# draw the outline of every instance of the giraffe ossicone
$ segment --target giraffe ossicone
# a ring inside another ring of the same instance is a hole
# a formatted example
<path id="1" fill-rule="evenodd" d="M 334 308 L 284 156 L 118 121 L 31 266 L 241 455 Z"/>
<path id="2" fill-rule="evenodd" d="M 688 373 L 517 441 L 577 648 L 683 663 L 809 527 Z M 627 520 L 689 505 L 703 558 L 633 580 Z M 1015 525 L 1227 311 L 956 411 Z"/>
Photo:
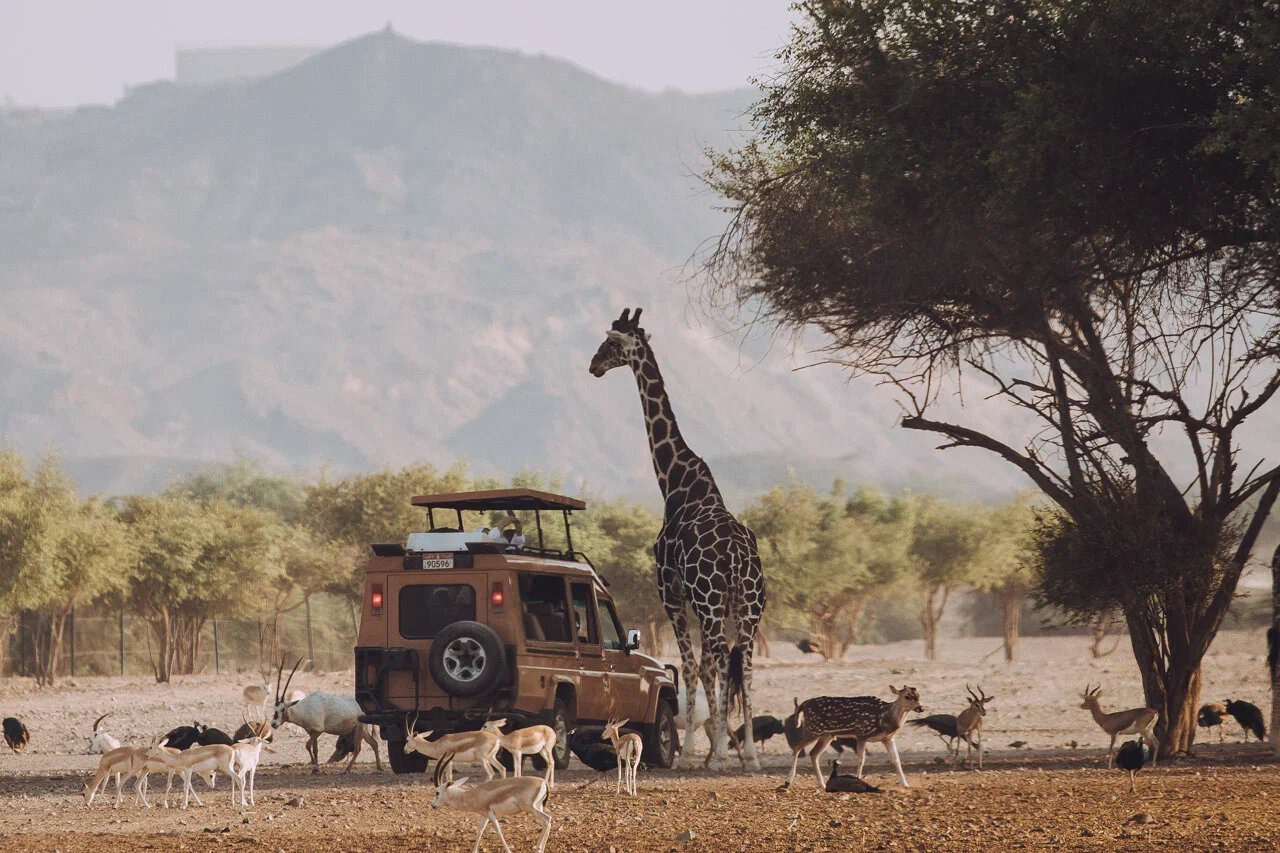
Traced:
<path id="1" fill-rule="evenodd" d="M 752 651 L 766 601 L 765 585 L 754 535 L 729 512 L 708 466 L 683 441 L 647 334 L 639 325 L 642 309 L 637 308 L 633 316 L 627 308 L 612 322 L 588 369 L 597 378 L 617 367 L 629 366 L 637 382 L 656 477 L 664 500 L 663 524 L 654 546 L 660 599 L 671 623 L 680 652 L 686 697 L 685 746 L 681 749 L 680 766 L 687 769 L 694 765 L 687 741 L 693 735 L 696 691 L 700 680 L 711 708 L 712 760 L 722 770 L 728 757 L 728 718 L 733 705 L 739 704 L 744 717 L 744 752 L 753 769 L 759 770 L 752 727 L 751 693 Z M 701 643 L 701 661 L 695 660 L 686 609 L 691 608 L 697 620 Z"/>

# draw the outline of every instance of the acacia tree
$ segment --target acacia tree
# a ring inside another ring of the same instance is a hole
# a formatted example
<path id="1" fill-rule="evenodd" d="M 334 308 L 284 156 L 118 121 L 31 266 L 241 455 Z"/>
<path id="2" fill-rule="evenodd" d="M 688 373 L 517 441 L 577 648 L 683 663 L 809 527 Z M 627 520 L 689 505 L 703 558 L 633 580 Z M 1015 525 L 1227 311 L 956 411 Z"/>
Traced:
<path id="1" fill-rule="evenodd" d="M 909 550 L 923 597 L 921 604 L 920 617 L 927 659 L 936 660 L 938 631 L 950 595 L 959 586 L 973 583 L 978 578 L 987 532 L 986 520 L 978 509 L 946 504 L 934 498 L 926 498 L 922 502 Z"/>
<path id="2" fill-rule="evenodd" d="M 707 257 L 708 295 L 713 304 L 746 306 L 788 329 L 815 328 L 828 337 L 828 358 L 894 384 L 907 411 L 902 427 L 939 434 L 943 448 L 979 447 L 1021 470 L 1062 513 L 1057 531 L 1069 539 L 1095 583 L 1058 586 L 1066 612 L 1097 614 L 1108 604 L 1124 614 L 1148 704 L 1158 709 L 1162 755 L 1188 749 L 1194 738 L 1201 661 L 1235 592 L 1238 579 L 1280 488 L 1280 468 L 1246 457 L 1238 439 L 1245 423 L 1271 401 L 1280 386 L 1274 351 L 1278 248 L 1272 173 L 1239 140 L 1250 139 L 1246 81 L 1260 76 L 1257 55 L 1240 46 L 1257 4 L 1190 2 L 866 0 L 802 3 L 804 17 L 780 57 L 782 70 L 755 109 L 756 141 L 715 160 L 708 180 L 728 200 L 732 223 Z M 979 380 L 990 397 L 1022 410 L 1034 426 L 1030 438 L 938 418 L 937 395 L 964 373 Z"/>
<path id="3" fill-rule="evenodd" d="M 1035 582 L 1035 559 L 1028 551 L 1031 544 L 1031 510 L 1024 499 L 991 511 L 988 518 L 988 527 L 983 545 L 985 570 L 976 575 L 972 582 L 978 589 L 994 594 L 1001 603 L 1004 660 L 1008 663 L 1014 661 L 1019 643 L 1023 605 Z"/>

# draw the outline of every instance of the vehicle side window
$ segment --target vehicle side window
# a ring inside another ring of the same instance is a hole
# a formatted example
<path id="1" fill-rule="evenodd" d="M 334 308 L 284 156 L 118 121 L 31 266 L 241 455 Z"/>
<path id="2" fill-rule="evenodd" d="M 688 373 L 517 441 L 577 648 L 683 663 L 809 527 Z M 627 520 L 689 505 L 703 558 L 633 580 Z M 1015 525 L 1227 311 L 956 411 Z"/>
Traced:
<path id="1" fill-rule="evenodd" d="M 588 645 L 599 645 L 599 636 L 591 606 L 591 585 L 587 583 L 575 583 L 570 584 L 575 626 L 578 643 Z"/>
<path id="2" fill-rule="evenodd" d="M 418 584 L 402 586 L 398 597 L 399 628 L 401 636 L 407 639 L 422 639 L 433 638 L 445 627 L 454 622 L 475 619 L 476 612 L 474 587 L 464 584 Z"/>
<path id="3" fill-rule="evenodd" d="M 622 627 L 618 621 L 612 603 L 600 600 L 598 604 L 599 619 L 604 639 L 604 648 L 612 650 L 623 650 L 624 646 Z"/>
<path id="4" fill-rule="evenodd" d="M 521 573 L 518 578 L 525 634 L 528 640 L 572 643 L 574 638 L 571 632 L 564 577 L 559 576 Z"/>

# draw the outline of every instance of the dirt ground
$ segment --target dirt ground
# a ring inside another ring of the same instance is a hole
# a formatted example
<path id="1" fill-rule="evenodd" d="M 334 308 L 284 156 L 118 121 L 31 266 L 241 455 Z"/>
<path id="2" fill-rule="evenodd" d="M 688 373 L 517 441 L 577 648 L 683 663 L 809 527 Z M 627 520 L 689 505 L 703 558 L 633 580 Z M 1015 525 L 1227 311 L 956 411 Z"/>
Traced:
<path id="1" fill-rule="evenodd" d="M 996 697 L 986 722 L 986 769 L 953 771 L 942 765 L 939 739 L 907 726 L 898 740 L 912 788 L 900 789 L 882 748 L 868 753 L 867 779 L 885 789 L 881 795 L 837 796 L 819 792 L 805 762 L 790 792 L 776 791 L 790 764 L 780 737 L 766 744 L 762 775 L 709 772 L 641 772 L 638 800 L 614 796 L 614 784 L 577 765 L 559 775 L 548 805 L 555 821 L 548 850 L 969 850 L 980 846 L 997 849 L 1273 849 L 1280 845 L 1280 827 L 1270 800 L 1280 797 L 1280 764 L 1263 744 L 1241 744 L 1240 729 L 1229 722 L 1222 746 L 1215 734 L 1197 746 L 1196 754 L 1141 771 L 1136 794 L 1129 794 L 1126 773 L 1105 770 L 1106 738 L 1078 703 L 1085 681 L 1103 684 L 1103 708 L 1131 707 L 1141 701 L 1136 672 L 1125 647 L 1101 661 L 1090 660 L 1081 638 L 1027 638 L 1021 661 L 1007 666 L 996 655 L 980 660 L 998 641 L 986 638 L 949 641 L 937 663 L 920 660 L 919 642 L 856 648 L 842 662 L 823 662 L 775 645 L 773 659 L 756 660 L 756 713 L 788 714 L 794 696 L 873 693 L 888 698 L 888 684 L 917 686 L 928 712 L 960 711 L 965 683 L 978 684 Z M 266 757 L 258 778 L 258 805 L 232 808 L 225 780 L 211 793 L 197 782 L 205 807 L 145 810 L 130 799 L 118 810 L 111 809 L 114 793 L 87 810 L 80 792 L 98 759 L 84 754 L 92 718 L 109 710 L 108 729 L 126 742 L 143 743 L 175 725 L 198 720 L 230 729 L 239 723 L 239 692 L 251 675 L 185 677 L 169 686 L 122 678 L 77 679 L 43 691 L 18 678 L 0 682 L 0 714 L 20 716 L 32 731 L 31 747 L 24 755 L 0 754 L 0 834 L 4 850 L 125 851 L 149 849 L 386 850 L 470 850 L 478 821 L 456 812 L 432 811 L 426 777 L 392 775 L 376 771 L 367 749 L 349 776 L 330 766 L 317 777 L 305 766 L 304 735 L 291 727 L 276 736 L 280 754 Z M 1268 710 L 1262 632 L 1224 632 L 1206 659 L 1204 699 L 1244 698 Z M 350 673 L 299 674 L 295 687 L 350 691 Z M 536 825 L 529 818 L 512 818 L 504 829 L 514 850 L 532 849 Z M 502 849 L 490 830 L 482 850 Z M 153 801 L 164 780 L 156 775 L 151 786 Z M 707 746 L 699 735 L 692 748 L 701 755 Z M 331 749 L 332 738 L 323 739 L 322 757 Z M 1140 813 L 1150 822 L 1126 822 Z M 689 829 L 693 840 L 676 840 Z"/>

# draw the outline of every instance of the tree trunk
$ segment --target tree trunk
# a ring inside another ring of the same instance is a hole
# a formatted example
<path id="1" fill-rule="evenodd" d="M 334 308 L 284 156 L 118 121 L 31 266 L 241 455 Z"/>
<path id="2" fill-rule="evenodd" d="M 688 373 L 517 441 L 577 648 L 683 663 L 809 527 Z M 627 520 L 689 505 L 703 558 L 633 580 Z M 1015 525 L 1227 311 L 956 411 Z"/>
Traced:
<path id="1" fill-rule="evenodd" d="M 928 589 L 921 608 L 920 616 L 924 637 L 926 660 L 937 660 L 937 648 L 938 630 L 951 589 L 949 585 L 937 585 Z M 938 602 L 935 608 L 935 598 Z"/>
<path id="2" fill-rule="evenodd" d="M 665 614 L 658 614 L 650 613 L 646 618 L 646 630 L 647 636 L 645 642 L 652 655 L 661 659 L 665 651 L 665 639 L 663 631 L 666 626 L 666 619 Z"/>
<path id="3" fill-rule="evenodd" d="M 1201 654 L 1182 644 L 1171 644 L 1162 650 L 1159 632 L 1139 607 L 1125 607 L 1125 614 L 1135 658 L 1142 678 L 1146 705 L 1160 713 L 1154 731 L 1159 744 L 1159 758 L 1165 758 L 1177 754 L 1185 754 L 1191 751 L 1196 733 L 1196 717 L 1201 685 Z"/>
<path id="4" fill-rule="evenodd" d="M 1004 645 L 1004 658 L 1006 662 L 1014 662 L 1020 637 L 1020 630 L 1022 609 L 1025 592 L 1020 586 L 1009 586 L 1002 590 L 1003 617 L 1002 621 Z"/>
<path id="5" fill-rule="evenodd" d="M 157 655 L 154 665 L 156 681 L 160 683 L 169 683 L 173 667 L 175 647 L 171 617 L 167 608 L 162 608 L 158 619 L 151 620 L 152 631 L 156 635 L 158 647 Z"/>
<path id="6" fill-rule="evenodd" d="M 842 659 L 850 646 L 857 642 L 858 634 L 863 616 L 870 600 L 870 595 L 859 595 L 853 599 L 852 603 L 846 608 L 839 633 L 839 658 Z"/>
<path id="7" fill-rule="evenodd" d="M 1273 622 L 1268 634 L 1268 655 L 1272 692 L 1271 724 L 1270 729 L 1270 742 L 1274 751 L 1280 751 L 1280 547 L 1276 548 L 1271 563 L 1273 586 Z"/>

